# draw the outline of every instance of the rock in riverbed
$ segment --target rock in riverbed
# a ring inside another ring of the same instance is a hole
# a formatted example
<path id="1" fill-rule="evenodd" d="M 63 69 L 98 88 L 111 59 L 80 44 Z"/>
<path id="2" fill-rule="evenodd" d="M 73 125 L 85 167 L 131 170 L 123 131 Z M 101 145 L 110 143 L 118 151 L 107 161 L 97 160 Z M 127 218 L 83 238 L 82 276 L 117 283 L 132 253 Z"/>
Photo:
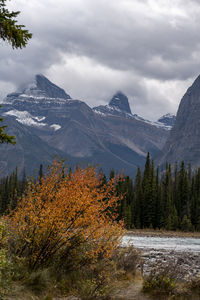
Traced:
<path id="1" fill-rule="evenodd" d="M 164 250 L 160 251 L 153 249 L 145 249 L 142 253 L 143 264 L 142 268 L 142 272 L 144 276 L 146 276 L 151 273 L 152 268 L 156 267 L 157 268 L 162 270 L 163 269 L 170 266 L 176 270 L 177 274 L 177 279 L 188 280 L 194 277 L 196 277 L 200 276 L 200 257 L 199 253 L 191 252 L 180 252 L 172 250 L 170 251 Z"/>

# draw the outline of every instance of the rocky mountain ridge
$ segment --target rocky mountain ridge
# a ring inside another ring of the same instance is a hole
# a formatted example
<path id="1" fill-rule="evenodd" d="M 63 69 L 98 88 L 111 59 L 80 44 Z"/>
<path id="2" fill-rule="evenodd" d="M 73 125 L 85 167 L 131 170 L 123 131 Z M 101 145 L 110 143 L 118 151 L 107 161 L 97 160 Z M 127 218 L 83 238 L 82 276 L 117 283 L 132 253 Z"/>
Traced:
<path id="1" fill-rule="evenodd" d="M 112 98 L 109 103 L 108 105 L 101 105 L 93 108 L 94 112 L 99 114 L 103 116 L 113 115 L 116 116 L 121 116 L 127 118 L 133 118 L 140 121 L 147 123 L 154 126 L 162 128 L 167 130 L 171 130 L 176 118 L 175 115 L 173 115 L 169 113 L 159 118 L 158 121 L 154 122 L 148 120 L 141 117 L 136 114 L 132 114 L 129 104 L 127 96 L 125 95 L 121 92 L 117 92 Z"/>
<path id="2" fill-rule="evenodd" d="M 2 174 L 12 171 L 20 163 L 20 171 L 25 167 L 31 170 L 33 158 L 36 161 L 35 154 L 37 152 L 37 162 L 45 163 L 45 151 L 49 148 L 48 162 L 51 155 L 56 154 L 60 157 L 65 158 L 71 166 L 77 163 L 85 163 L 98 164 L 107 174 L 112 168 L 119 172 L 124 169 L 127 174 L 135 175 L 138 166 L 143 166 L 147 151 L 155 155 L 161 150 L 167 138 L 169 126 L 164 125 L 160 122 L 154 123 L 143 119 L 136 115 L 132 115 L 127 96 L 120 92 L 116 93 L 107 106 L 103 106 L 92 109 L 87 104 L 82 101 L 72 99 L 65 91 L 54 84 L 42 75 L 36 75 L 34 82 L 25 87 L 19 92 L 9 94 L 3 101 L 3 106 L 0 114 L 5 116 L 5 124 L 9 119 L 8 126 L 10 133 L 19 124 L 21 129 L 16 132 L 17 142 L 17 146 L 7 145 L 1 147 L 0 154 L 7 149 L 7 157 L 3 155 L 0 162 Z M 38 147 L 36 151 L 31 141 L 36 138 Z M 14 158 L 10 164 L 10 156 L 16 157 Z M 23 139 L 19 131 L 24 132 Z M 24 150 L 20 152 L 16 151 L 19 148 Z M 40 148 L 40 143 L 45 147 Z"/>

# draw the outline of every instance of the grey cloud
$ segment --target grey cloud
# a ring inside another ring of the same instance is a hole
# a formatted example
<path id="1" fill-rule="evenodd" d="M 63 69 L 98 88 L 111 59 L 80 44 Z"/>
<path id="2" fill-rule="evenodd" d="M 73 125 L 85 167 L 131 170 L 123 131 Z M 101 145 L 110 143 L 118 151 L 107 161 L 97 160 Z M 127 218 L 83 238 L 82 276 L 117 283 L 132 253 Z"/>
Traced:
<path id="1" fill-rule="evenodd" d="M 0 63 L 1 68 L 0 75 L 0 80 L 2 81 L 9 82 L 13 84 L 17 87 L 23 83 L 29 82 L 32 79 L 33 75 L 39 72 L 44 72 L 51 64 L 55 62 L 55 55 L 57 63 L 62 60 L 62 57 L 58 50 L 55 49 L 49 45 L 45 45 L 42 41 L 32 40 L 29 45 L 25 49 L 21 50 L 12 50 L 9 45 L 4 45 L 1 50 Z"/>
<path id="2" fill-rule="evenodd" d="M 120 0 L 116 1 L 96 1 L 92 0 L 78 1 L 70 2 L 72 1 L 57 1 L 55 5 L 50 1 L 43 1 L 43 5 L 39 4 L 39 0 L 34 2 L 39 5 L 40 11 L 37 11 L 37 6 L 33 7 L 31 21 L 26 16 L 27 22 L 33 30 L 36 39 L 40 41 L 41 53 L 45 42 L 49 47 L 49 52 L 52 48 L 61 52 L 73 53 L 86 56 L 91 57 L 101 63 L 115 69 L 128 70 L 132 70 L 150 78 L 159 78 L 165 79 L 177 78 L 186 79 L 192 75 L 188 68 L 190 64 L 194 75 L 200 66 L 197 61 L 193 59 L 193 52 L 199 48 L 199 34 L 197 28 L 200 28 L 199 11 L 194 5 L 187 12 L 188 5 L 179 0 L 180 7 L 188 14 L 188 18 L 181 15 L 162 15 L 158 16 L 149 9 L 149 15 L 143 12 L 141 6 L 139 11 L 133 9 L 131 12 L 123 8 L 125 3 L 130 1 L 124 1 Z M 158 56 L 166 63 L 160 66 L 152 64 L 152 58 Z M 136 6 L 141 5 L 141 1 L 132 1 L 132 7 Z M 179 67 L 184 61 L 188 71 Z M 147 9 L 147 3 L 143 1 L 143 7 Z M 44 4 L 50 2 L 49 8 Z M 166 64 L 170 64 L 170 68 L 165 67 Z M 55 51 L 55 61 L 56 59 L 57 51 Z M 194 71 L 194 64 L 196 67 Z"/>
<path id="3" fill-rule="evenodd" d="M 20 23 L 25 24 L 34 35 L 26 49 L 15 51 L 4 45 L 0 45 L 0 65 L 1 69 L 0 76 L 0 82 L 7 82 L 7 85 L 0 83 L 1 95 L 8 85 L 16 87 L 29 80 L 36 73 L 50 74 L 52 80 L 61 85 L 73 96 L 86 99 L 91 106 L 105 102 L 115 91 L 120 89 L 127 93 L 131 100 L 132 109 L 138 110 L 151 117 L 168 111 L 168 107 L 175 110 L 178 99 L 173 100 L 175 104 L 171 105 L 170 98 L 174 97 L 173 86 L 166 95 L 159 86 L 160 81 L 168 83 L 179 80 L 185 82 L 200 73 L 200 42 L 199 35 L 200 21 L 199 17 L 200 7 L 198 1 L 174 0 L 171 6 L 172 10 L 165 8 L 166 1 L 162 0 L 108 0 L 59 0 L 55 1 L 51 0 L 18 0 L 8 3 L 13 10 L 21 10 Z M 66 65 L 66 61 L 70 62 L 73 56 L 89 58 L 87 64 L 94 63 L 95 77 L 91 66 L 88 70 L 84 70 L 84 66 L 78 60 L 75 67 Z M 157 80 L 157 89 L 153 87 L 151 93 L 145 83 L 152 79 Z M 158 7 L 158 11 L 152 5 L 153 1 Z M 102 72 L 96 65 L 106 69 Z M 62 79 L 58 73 L 62 72 Z"/>

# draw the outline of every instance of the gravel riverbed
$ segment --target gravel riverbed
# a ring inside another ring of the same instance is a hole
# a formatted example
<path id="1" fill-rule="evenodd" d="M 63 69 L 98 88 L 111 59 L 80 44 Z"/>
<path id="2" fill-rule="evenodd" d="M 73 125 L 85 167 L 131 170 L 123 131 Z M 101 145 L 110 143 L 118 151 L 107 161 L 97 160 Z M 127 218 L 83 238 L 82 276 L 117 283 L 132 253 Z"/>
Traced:
<path id="1" fill-rule="evenodd" d="M 148 275 L 154 267 L 161 269 L 166 268 L 170 265 L 181 279 L 185 280 L 189 280 L 191 278 L 198 278 L 200 275 L 200 238 L 178 237 L 163 237 L 141 236 L 127 235 L 123 238 L 122 245 L 125 246 L 132 245 L 140 250 L 143 262 L 144 263 L 140 267 L 144 276 Z"/>
<path id="2" fill-rule="evenodd" d="M 170 266 L 173 268 L 177 275 L 177 278 L 188 281 L 189 279 L 194 278 L 198 278 L 200 275 L 200 253 L 190 252 L 185 252 L 173 251 L 175 250 L 169 251 L 165 250 L 159 251 L 153 249 L 149 249 L 147 250 L 143 250 L 142 252 L 143 264 L 142 271 L 144 276 L 148 275 L 154 267 L 161 269 L 166 268 Z"/>

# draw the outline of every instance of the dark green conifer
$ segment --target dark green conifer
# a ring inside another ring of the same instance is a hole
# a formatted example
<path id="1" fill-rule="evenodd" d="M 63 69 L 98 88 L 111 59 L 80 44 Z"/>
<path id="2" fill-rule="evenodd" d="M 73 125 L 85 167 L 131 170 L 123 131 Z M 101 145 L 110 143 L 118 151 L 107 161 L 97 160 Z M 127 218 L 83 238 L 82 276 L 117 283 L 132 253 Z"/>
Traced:
<path id="1" fill-rule="evenodd" d="M 43 166 L 41 163 L 40 165 L 38 177 L 40 185 L 41 183 L 41 182 L 43 175 Z"/>
<path id="2" fill-rule="evenodd" d="M 135 186 L 134 190 L 135 194 L 135 204 L 133 217 L 134 219 L 134 224 L 136 228 L 143 228 L 144 224 L 143 207 L 143 197 L 142 182 L 141 171 L 139 167 L 138 168 L 135 180 Z"/>

